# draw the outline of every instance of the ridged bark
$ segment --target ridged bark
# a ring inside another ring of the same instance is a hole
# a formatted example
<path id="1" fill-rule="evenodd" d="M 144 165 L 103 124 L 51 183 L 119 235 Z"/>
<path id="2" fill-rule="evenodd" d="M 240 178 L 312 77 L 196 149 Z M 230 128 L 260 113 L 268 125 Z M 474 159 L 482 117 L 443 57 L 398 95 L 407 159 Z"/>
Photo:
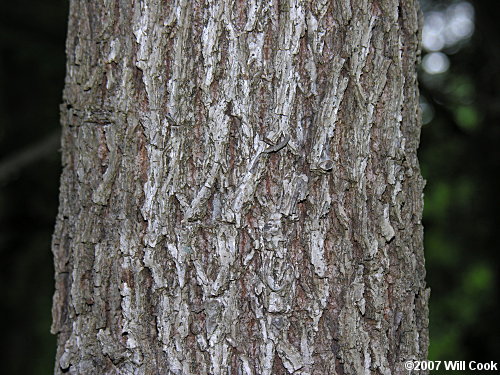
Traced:
<path id="1" fill-rule="evenodd" d="M 62 111 L 62 172 L 59 214 L 53 241 L 56 275 L 52 331 L 59 336 L 55 374 L 254 374 L 407 374 L 402 365 L 406 359 L 425 359 L 428 345 L 427 306 L 421 220 L 423 182 L 416 157 L 420 131 L 416 67 L 419 51 L 418 1 L 374 0 L 259 1 L 147 0 L 93 1 L 71 0 L 67 46 L 67 74 Z"/>

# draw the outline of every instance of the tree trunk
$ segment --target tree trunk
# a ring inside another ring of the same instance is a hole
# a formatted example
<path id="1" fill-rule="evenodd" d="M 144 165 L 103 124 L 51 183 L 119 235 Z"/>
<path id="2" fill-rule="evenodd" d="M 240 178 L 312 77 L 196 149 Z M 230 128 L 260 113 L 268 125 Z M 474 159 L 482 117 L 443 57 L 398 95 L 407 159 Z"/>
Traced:
<path id="1" fill-rule="evenodd" d="M 416 1 L 374 0 L 259 1 L 147 0 L 95 1 L 71 0 L 67 46 L 67 74 L 62 111 L 63 168 L 59 212 L 53 241 L 56 275 L 52 331 L 59 336 L 55 374 L 319 374 L 404 374 L 403 360 L 425 358 L 428 349 L 427 308 L 421 222 L 423 181 L 416 156 L 420 132 L 416 66 L 419 52 L 419 15 Z"/>

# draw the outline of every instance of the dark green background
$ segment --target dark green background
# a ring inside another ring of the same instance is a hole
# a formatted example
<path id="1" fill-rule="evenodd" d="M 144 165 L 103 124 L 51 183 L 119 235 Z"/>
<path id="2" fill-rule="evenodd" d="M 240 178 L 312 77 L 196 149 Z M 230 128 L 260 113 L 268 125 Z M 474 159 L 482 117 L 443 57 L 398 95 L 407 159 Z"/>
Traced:
<path id="1" fill-rule="evenodd" d="M 499 1 L 479 0 L 471 2 L 475 9 L 475 32 L 471 40 L 458 50 L 448 51 L 451 64 L 448 72 L 432 77 L 421 73 L 421 92 L 434 111 L 433 121 L 423 126 L 420 153 L 423 174 L 426 179 L 424 220 L 428 283 L 432 289 L 430 309 L 431 340 L 430 359 L 455 360 L 500 361 L 500 332 L 498 276 L 500 272 L 500 238 L 499 233 L 500 199 L 499 173 L 500 159 L 500 6 Z M 53 273 L 50 243 L 57 207 L 58 183 L 60 170 L 59 153 L 54 149 L 17 168 L 0 182 L 0 304 L 2 330 L 0 371 L 5 374 L 52 374 L 55 340 L 49 333 L 51 300 L 53 289 Z M 65 69 L 64 42 L 68 8 L 65 0 L 18 0 L 3 2 L 0 12 L 0 169 L 23 150 L 30 150 L 59 129 L 58 120 Z M 425 1 L 425 10 L 443 7 L 453 1 Z"/>

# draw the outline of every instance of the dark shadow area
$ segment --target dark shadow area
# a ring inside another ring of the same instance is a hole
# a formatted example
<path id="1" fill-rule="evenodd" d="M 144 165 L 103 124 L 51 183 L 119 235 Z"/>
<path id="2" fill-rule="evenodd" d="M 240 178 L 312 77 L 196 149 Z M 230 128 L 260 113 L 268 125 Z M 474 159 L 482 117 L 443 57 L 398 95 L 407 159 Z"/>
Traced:
<path id="1" fill-rule="evenodd" d="M 51 320 L 51 302 L 53 290 L 53 270 L 50 243 L 57 210 L 60 167 L 59 142 L 59 105 L 61 100 L 65 69 L 64 47 L 68 7 L 68 1 L 44 0 L 19 0 L 3 2 L 0 15 L 0 218 L 1 320 L 3 324 L 1 345 L 2 359 L 1 372 L 5 374 L 46 374 L 53 373 L 56 340 L 49 332 Z"/>

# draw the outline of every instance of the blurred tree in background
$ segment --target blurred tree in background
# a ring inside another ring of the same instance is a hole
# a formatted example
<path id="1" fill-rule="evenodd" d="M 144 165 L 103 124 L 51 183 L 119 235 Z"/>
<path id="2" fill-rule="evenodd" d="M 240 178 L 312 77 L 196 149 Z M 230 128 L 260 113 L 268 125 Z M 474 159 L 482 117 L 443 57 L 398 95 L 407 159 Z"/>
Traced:
<path id="1" fill-rule="evenodd" d="M 497 235 L 497 227 L 500 223 L 499 173 L 500 161 L 500 24 L 497 18 L 500 3 L 490 0 L 464 1 L 442 0 L 421 0 L 425 16 L 421 77 L 422 110 L 424 122 L 420 152 L 422 171 L 427 181 L 424 217 L 428 281 L 432 289 L 430 309 L 430 360 L 499 360 L 500 346 L 496 340 L 500 336 L 499 311 L 500 239 Z M 1 312 L 4 327 L 1 351 L 4 357 L 0 370 L 6 374 L 52 374 L 56 340 L 49 334 L 53 276 L 50 242 L 56 213 L 60 167 L 58 148 L 59 113 L 65 68 L 64 43 L 67 18 L 67 0 L 19 0 L 3 2 L 0 17 L 0 199 Z"/>

